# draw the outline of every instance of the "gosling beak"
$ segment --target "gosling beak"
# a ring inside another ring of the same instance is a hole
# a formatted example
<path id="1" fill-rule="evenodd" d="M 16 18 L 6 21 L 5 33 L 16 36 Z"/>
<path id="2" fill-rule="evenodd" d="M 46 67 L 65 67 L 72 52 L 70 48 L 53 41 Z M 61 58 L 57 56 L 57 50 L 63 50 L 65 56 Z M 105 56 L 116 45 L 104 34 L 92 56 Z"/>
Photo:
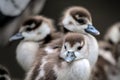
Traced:
<path id="1" fill-rule="evenodd" d="M 15 40 L 22 39 L 24 38 L 21 33 L 18 33 L 14 35 L 9 39 L 10 42 Z"/>
<path id="2" fill-rule="evenodd" d="M 88 26 L 85 30 L 86 32 L 94 35 L 99 35 L 101 33 L 92 25 L 88 25 Z"/>
<path id="3" fill-rule="evenodd" d="M 75 52 L 72 52 L 68 51 L 66 56 L 65 59 L 66 62 L 70 62 L 74 61 L 76 57 L 74 53 Z"/>

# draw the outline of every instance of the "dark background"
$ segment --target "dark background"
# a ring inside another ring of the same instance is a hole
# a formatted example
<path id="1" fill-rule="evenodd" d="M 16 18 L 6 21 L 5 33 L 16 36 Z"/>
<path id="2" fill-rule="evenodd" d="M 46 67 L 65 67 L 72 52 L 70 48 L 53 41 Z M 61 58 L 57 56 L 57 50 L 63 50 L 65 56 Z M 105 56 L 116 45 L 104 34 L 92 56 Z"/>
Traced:
<path id="1" fill-rule="evenodd" d="M 94 27 L 95 25 L 97 29 L 100 30 L 101 34 L 101 35 L 96 38 L 98 39 L 102 39 L 103 36 L 108 28 L 113 24 L 119 21 L 120 21 L 120 1 L 118 0 L 47 0 L 47 1 L 41 13 L 39 13 L 47 17 L 55 19 L 55 23 L 56 22 L 58 21 L 60 16 L 61 16 L 61 12 L 66 8 L 72 6 L 83 6 L 87 8 L 91 13 L 92 15 L 93 21 Z M 1 64 L 7 67 L 9 70 L 12 76 L 12 77 L 16 77 L 20 78 L 24 77 L 24 72 L 21 68 L 16 61 L 15 56 L 15 51 L 16 47 L 19 42 L 20 41 L 16 41 L 16 42 L 10 44 L 3 47 L 4 46 L 0 46 L 0 64 Z M 3 16 L 1 13 L 0 15 L 0 26 L 4 25 L 11 20 L 15 18 L 8 17 L 6 16 Z"/>

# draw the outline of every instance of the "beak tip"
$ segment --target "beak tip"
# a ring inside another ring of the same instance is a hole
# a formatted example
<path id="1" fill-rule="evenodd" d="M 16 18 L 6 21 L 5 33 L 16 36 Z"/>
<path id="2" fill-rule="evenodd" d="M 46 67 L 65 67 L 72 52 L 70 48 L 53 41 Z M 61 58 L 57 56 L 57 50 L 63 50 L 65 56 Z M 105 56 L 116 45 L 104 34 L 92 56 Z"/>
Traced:
<path id="1" fill-rule="evenodd" d="M 11 42 L 15 40 L 14 39 L 11 38 L 7 41 Z"/>
<path id="2" fill-rule="evenodd" d="M 10 42 L 15 41 L 13 39 L 9 39 L 8 42 Z"/>
<path id="3" fill-rule="evenodd" d="M 88 25 L 88 27 L 84 30 L 88 33 L 90 33 L 94 35 L 100 35 L 100 33 L 94 26 L 90 25 Z"/>
<path id="4" fill-rule="evenodd" d="M 20 34 L 22 33 L 18 33 L 9 38 L 9 42 L 20 39 L 25 38 Z"/>
<path id="5" fill-rule="evenodd" d="M 100 35 L 100 34 L 99 30 L 96 34 L 96 35 Z"/>

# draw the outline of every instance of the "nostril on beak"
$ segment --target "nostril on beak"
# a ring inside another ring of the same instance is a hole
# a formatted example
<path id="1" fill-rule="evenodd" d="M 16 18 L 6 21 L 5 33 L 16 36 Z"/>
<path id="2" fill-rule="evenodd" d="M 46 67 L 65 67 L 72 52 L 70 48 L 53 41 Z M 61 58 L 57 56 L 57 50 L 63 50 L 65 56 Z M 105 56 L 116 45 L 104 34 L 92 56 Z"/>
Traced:
<path id="1" fill-rule="evenodd" d="M 69 51 L 68 50 L 67 55 L 72 55 L 70 56 L 74 55 L 74 51 Z"/>
<path id="2" fill-rule="evenodd" d="M 74 51 L 68 51 L 68 53 L 74 53 Z"/>
<path id="3" fill-rule="evenodd" d="M 68 51 L 66 56 L 65 61 L 69 62 L 73 62 L 71 61 L 75 60 L 76 57 L 74 51 Z"/>
<path id="4" fill-rule="evenodd" d="M 75 53 L 73 51 L 69 51 L 66 53 Z"/>

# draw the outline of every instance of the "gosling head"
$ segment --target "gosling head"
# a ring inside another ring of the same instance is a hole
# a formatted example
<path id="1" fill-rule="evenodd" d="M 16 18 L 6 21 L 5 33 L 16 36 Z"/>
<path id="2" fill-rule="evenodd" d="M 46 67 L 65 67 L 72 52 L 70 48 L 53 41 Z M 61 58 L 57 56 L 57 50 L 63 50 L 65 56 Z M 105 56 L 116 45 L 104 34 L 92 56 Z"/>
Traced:
<path id="1" fill-rule="evenodd" d="M 44 17 L 42 16 L 33 16 L 28 19 L 22 24 L 20 29 L 18 33 L 17 33 L 8 40 L 11 41 L 16 40 L 24 38 L 24 40 L 27 40 L 38 41 L 42 40 L 48 35 L 55 31 L 53 25 L 52 24 L 52 20 Z"/>
<path id="2" fill-rule="evenodd" d="M 98 42 L 99 46 L 99 56 L 101 57 L 108 62 L 113 65 L 116 65 L 116 61 L 114 57 L 113 50 L 114 52 L 114 47 L 107 42 L 105 41 L 100 41 Z"/>
<path id="3" fill-rule="evenodd" d="M 66 30 L 73 32 L 89 33 L 91 34 L 98 35 L 101 33 L 92 25 L 92 20 L 90 12 L 85 8 L 83 7 L 74 6 L 76 7 L 71 7 L 66 10 L 65 11 L 60 23 L 60 26 L 61 24 L 64 28 L 64 32 Z"/>
<path id="4" fill-rule="evenodd" d="M 87 48 L 86 42 L 83 36 L 77 33 L 69 33 L 65 36 L 61 51 L 60 56 L 60 57 L 66 61 L 66 62 L 70 62 L 82 59 L 87 59 L 88 55 L 87 50 L 86 52 Z"/>
<path id="5" fill-rule="evenodd" d="M 106 34 L 105 33 L 104 39 L 110 43 L 110 44 L 115 45 L 119 43 L 120 41 L 120 22 L 118 22 L 114 24 L 110 27 L 110 30 L 109 28 Z"/>

